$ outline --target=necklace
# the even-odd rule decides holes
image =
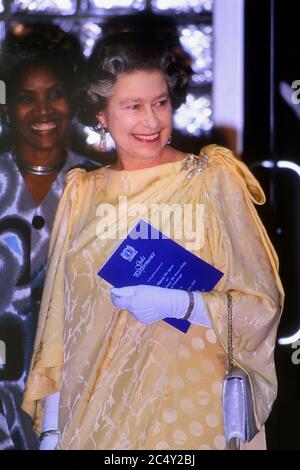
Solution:
[[[13,156],[14,160],[19,167],[27,173],[33,174],[36,175],[46,175],[51,174],[57,172],[63,167],[65,162],[64,160],[55,165],[49,166],[35,165],[31,165],[27,164],[20,160],[16,157],[15,153],[13,153]]]

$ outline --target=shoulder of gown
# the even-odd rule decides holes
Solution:
[[[244,163],[234,155],[232,151],[224,147],[213,144],[201,148],[200,153],[207,153],[208,157],[208,167],[206,187],[212,195],[209,199],[212,205],[221,204],[225,208],[229,214],[232,214],[231,202],[233,193],[239,198],[245,201],[248,213],[247,217],[250,216],[251,222],[255,227],[267,251],[270,262],[273,267],[275,275],[278,279],[279,262],[277,254],[254,205],[262,205],[267,201],[263,190],[259,182],[251,172],[245,163]],[[283,297],[283,290],[280,282],[280,292]],[[233,213],[232,218],[236,218]],[[215,188],[215,193],[212,189]]]
[[[232,151],[224,147],[213,144],[201,148],[200,154],[206,153],[208,156],[208,165],[211,170],[210,174],[215,178],[222,180],[223,179],[231,179],[233,185],[235,181],[242,189],[246,197],[250,199],[254,204],[263,205],[266,200],[264,192],[259,182],[251,172],[245,163],[235,156]]]

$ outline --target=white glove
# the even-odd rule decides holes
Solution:
[[[58,430],[58,422],[59,406],[60,392],[57,392],[47,396],[44,401],[44,412],[42,426],[42,436],[44,432]],[[41,439],[40,450],[54,450],[57,445],[59,437],[58,432],[57,434],[47,435]]]
[[[143,323],[148,324],[158,321],[167,317],[180,319],[184,317],[189,307],[190,303],[189,296],[187,292],[183,290],[163,288],[154,286],[144,285],[138,285],[111,289],[111,295],[112,301],[117,308],[127,310],[139,321]],[[193,323],[200,324],[207,327],[212,327],[208,318],[200,292],[193,292],[194,300],[194,307],[188,321]]]
[[[58,443],[58,435],[53,435],[44,437],[41,442],[39,450],[55,450]]]

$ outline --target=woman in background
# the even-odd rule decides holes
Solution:
[[[254,440],[253,447],[263,449],[263,427],[276,396],[276,379],[273,354],[276,332],[282,307],[283,297],[276,255],[252,203],[262,204],[265,199],[261,188],[246,166],[235,158],[229,150],[213,145],[203,148],[199,156],[183,153],[169,145],[172,128],[172,111],[185,100],[186,77],[176,58],[159,37],[137,33],[124,33],[106,38],[98,45],[89,62],[89,72],[82,94],[82,116],[86,125],[100,124],[103,142],[108,131],[115,142],[118,159],[113,165],[88,173],[79,169],[71,172],[56,216],[51,243],[49,268],[41,308],[34,355],[22,407],[35,419],[35,428],[41,432],[42,449],[179,449],[223,449],[225,445],[223,428],[221,390],[226,367],[227,324],[229,299],[232,299],[233,321],[234,362],[244,369],[251,379],[257,428],[262,431]],[[204,293],[142,285],[110,290],[97,273],[133,225],[142,217],[150,222],[163,205],[171,208],[175,205],[193,207],[192,219],[199,204],[204,205],[204,237],[191,251],[223,272],[223,278],[212,291]],[[163,233],[179,233],[183,219],[157,217],[158,227]],[[162,320],[166,317],[189,320],[192,324],[185,334]],[[183,229],[178,242],[184,247],[191,241]],[[119,211],[120,196],[127,199],[128,212]]]
[[[1,56],[1,78],[6,84],[6,104],[1,110],[9,127],[12,144],[10,150],[0,153],[0,283],[2,291],[0,302],[1,339],[5,340],[7,361],[0,371],[0,424],[2,431],[0,438],[0,448],[15,448],[19,449],[36,447],[35,439],[19,409],[30,362],[45,274],[50,234],[56,209],[63,190],[65,175],[69,169],[78,166],[90,169],[97,165],[88,159],[68,150],[68,134],[72,117],[76,108],[75,86],[78,67],[81,59],[77,41],[55,26],[49,28],[44,25],[42,29],[37,27],[18,37],[11,33],[2,45]]]

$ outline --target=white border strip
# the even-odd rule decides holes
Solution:
[[[214,0],[213,24],[214,32],[214,72],[213,95],[213,104],[214,126],[227,130],[230,137],[233,133],[232,146],[234,151],[239,154],[243,151],[244,108],[244,0]]]

